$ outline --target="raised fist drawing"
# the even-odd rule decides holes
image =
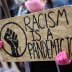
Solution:
[[[18,49],[18,43],[17,34],[15,34],[15,32],[8,28],[7,29],[7,30],[4,37],[5,41],[10,45],[12,53],[12,55],[16,57],[17,56],[19,56]]]

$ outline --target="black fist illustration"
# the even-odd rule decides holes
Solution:
[[[19,56],[18,49],[18,43],[17,34],[15,34],[15,32],[8,28],[7,29],[7,30],[4,37],[5,41],[10,45],[12,53],[12,55],[16,57],[17,56]]]

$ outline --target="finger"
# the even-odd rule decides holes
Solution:
[[[10,34],[12,34],[12,30],[10,30]]]
[[[65,63],[64,60],[65,59],[61,60],[61,62],[64,66]]]
[[[59,57],[59,64],[62,64],[62,57]]]
[[[1,46],[0,46],[1,49],[3,47]]]
[[[62,65],[63,64],[61,59],[60,61],[59,59],[59,64]]]
[[[17,33],[15,36],[15,41],[17,38]]]
[[[5,36],[6,38],[9,32],[9,28],[8,27],[5,33]]]
[[[12,40],[13,38],[14,40],[15,32],[13,32],[12,36]]]
[[[1,47],[3,44],[0,44]]]
[[[63,63],[62,61],[63,65],[69,64],[68,63],[67,59],[63,59]]]
[[[8,27],[6,32],[9,33],[10,33],[10,29]]]
[[[10,32],[9,28],[7,28],[4,38],[5,39],[7,39],[8,36],[10,36]]]
[[[1,47],[3,44],[0,44]]]
[[[0,43],[0,45],[3,45],[3,43]]]
[[[0,40],[0,44],[3,44],[3,42],[4,41]]]

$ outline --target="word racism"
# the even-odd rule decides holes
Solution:
[[[27,16],[25,17],[24,18],[24,22],[26,31],[30,31],[30,32],[32,35],[32,41],[29,43],[27,43],[27,47],[29,51],[30,58],[33,59],[34,58],[35,59],[36,58],[41,59],[39,58],[44,58],[42,59],[47,58],[51,59],[55,56],[53,55],[56,54],[60,52],[61,50],[62,52],[62,47],[65,41],[67,42],[67,46],[69,53],[68,51],[69,55],[68,53],[69,57],[71,54],[71,47],[72,37],[58,38],[54,39],[53,35],[50,29],[55,27],[59,25],[59,19],[64,16],[66,23],[66,25],[69,25],[69,23],[66,11],[64,8],[61,13],[60,9],[59,11],[58,9],[57,20],[56,22],[55,22],[52,17],[52,16],[50,15],[55,13],[52,11],[48,12],[48,14],[44,13],[45,14],[40,13],[38,16],[38,18],[36,18],[34,14],[32,17],[32,19],[29,19],[31,18]],[[42,29],[47,29],[47,33],[45,34],[46,38],[46,40],[42,40],[42,37],[40,33],[40,30],[44,30]],[[40,23],[40,19],[43,15],[44,19],[44,22],[45,20],[43,27]],[[51,24],[53,26],[49,26],[48,23],[48,19],[47,21],[48,17],[53,23],[53,25]],[[35,36],[36,35],[39,37],[35,38]],[[35,29],[35,26],[37,26],[37,29]],[[32,26],[30,25],[32,22]]]

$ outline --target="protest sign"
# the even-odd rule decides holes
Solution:
[[[0,50],[1,57],[3,61],[8,61],[6,62],[13,61],[50,61],[54,60],[55,56],[61,51],[62,51],[62,50],[67,52],[69,57],[72,58],[72,6],[63,6],[65,7],[54,8],[49,10],[45,10],[40,12],[37,12],[25,15],[26,16],[21,16],[12,18],[4,19],[5,20],[0,20],[0,26],[1,36],[0,36],[2,41],[4,42],[3,48],[1,49]]]

